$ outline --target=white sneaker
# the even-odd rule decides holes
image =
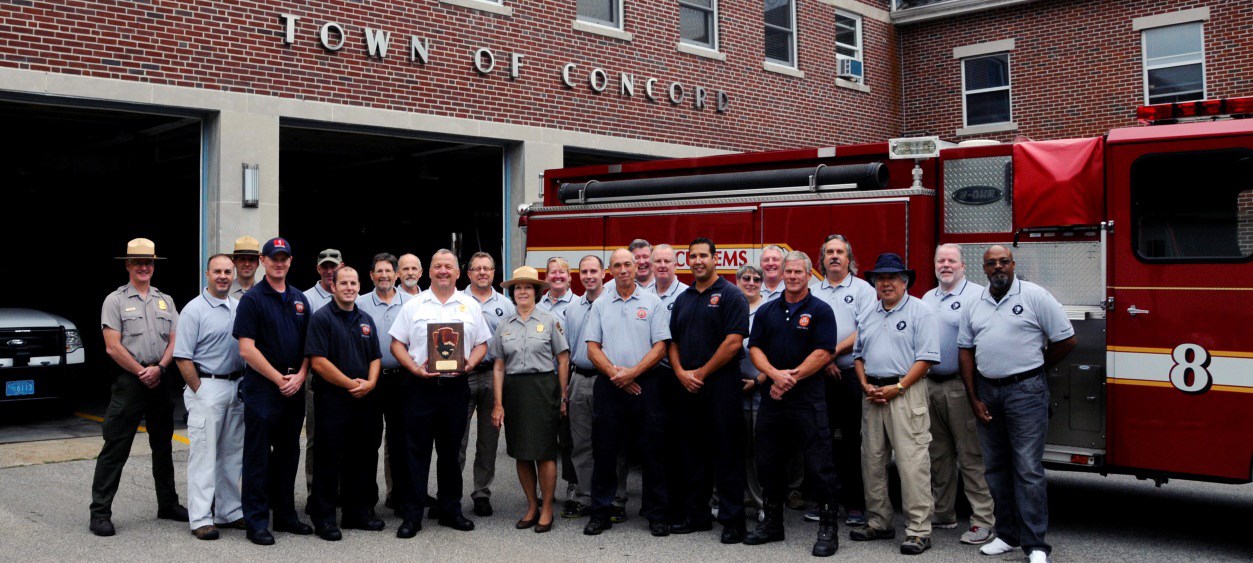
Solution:
[[[1048,563],[1048,555],[1045,551],[1041,550],[1033,550],[1029,555],[1029,563]]]
[[[1018,549],[1018,546],[1012,546],[1005,542],[1005,541],[998,537],[980,548],[980,553],[987,555],[1000,555]]]

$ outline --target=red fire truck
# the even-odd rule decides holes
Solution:
[[[1149,106],[1138,111],[1142,126],[1114,130],[1099,138],[1005,144],[977,142],[954,145],[932,137],[895,139],[885,143],[581,167],[547,171],[542,202],[522,208],[527,264],[543,271],[550,256],[562,256],[574,265],[588,253],[603,257],[637,238],[675,245],[680,275],[685,274],[685,244],[703,235],[717,242],[719,274],[732,274],[740,265],[757,262],[761,247],[772,244],[817,255],[820,244],[832,232],[846,235],[863,264],[885,251],[899,253],[919,275],[915,295],[935,286],[932,255],[937,243],[961,243],[970,278],[982,281],[981,254],[991,244],[1014,245],[1018,275],[1046,287],[1065,307],[1081,343],[1064,363],[1049,371],[1052,405],[1046,461],[1055,468],[1135,475],[1162,483],[1170,477],[1247,484],[1253,474],[1253,118],[1253,97]]]

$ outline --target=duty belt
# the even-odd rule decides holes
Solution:
[[[241,369],[240,371],[233,372],[226,374],[214,374],[202,371],[198,371],[198,376],[202,379],[219,379],[233,381],[240,379],[244,373]]]
[[[899,383],[901,378],[898,376],[883,376],[885,377],[871,376],[867,375],[866,378],[869,383],[878,387],[893,385]]]
[[[1042,366],[1030,370],[1000,378],[992,378],[983,376],[984,381],[996,386],[1004,386],[1024,381],[1044,374],[1044,370]]]

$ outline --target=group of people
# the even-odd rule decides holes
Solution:
[[[851,242],[834,234],[819,247],[822,281],[810,282],[814,266],[806,253],[767,245],[758,264],[739,267],[734,285],[717,274],[715,241],[699,237],[686,246],[692,286],[677,280],[674,248],[641,240],[611,252],[607,266],[598,254],[583,257],[576,266],[584,295],[572,293],[570,265],[560,256],[548,260],[545,276],[525,265],[494,290],[495,260],[481,251],[468,260],[469,286],[459,292],[460,266],[454,253],[441,249],[430,259],[430,289],[417,287],[423,268],[416,256],[374,255],[369,275],[374,290],[361,295],[361,278],[333,248],[318,254],[319,283],[303,293],[285,283],[293,252],[287,240],[240,237],[233,253],[209,258],[204,292],[177,313],[171,299],[151,286],[155,249],[148,239],[131,240],[125,258],[131,281],[106,298],[101,319],[108,353],[120,370],[104,425],[105,444],[96,466],[90,530],[112,536],[109,507],[139,419],[146,416],[153,448],[159,517],[187,521],[198,539],[215,539],[220,527],[244,529],[254,544],[273,544],[272,530],[339,540],[342,528],[379,530],[378,449],[383,444],[388,505],[401,519],[397,537],[414,537],[426,516],[458,531],[475,528],[461,508],[471,422],[477,415],[471,495],[474,514],[488,517],[501,427],[528,504],[516,528],[549,532],[556,516],[589,519],[582,532],[595,536],[626,520],[628,454],[639,457],[643,480],[640,514],[655,537],[712,530],[717,520],[723,543],[763,544],[784,539],[784,507],[814,506],[804,517],[819,523],[813,556],[831,556],[838,550],[837,520],[841,507],[854,542],[895,538],[887,465],[894,458],[900,475],[906,535],[899,552],[918,555],[931,547],[931,528],[954,528],[958,472],[974,513],[961,541],[994,555],[1021,548],[1034,561],[1047,560],[1047,504],[1042,460],[1049,404],[1045,367],[1059,363],[1075,345],[1074,331],[1060,304],[1043,288],[1015,277],[1012,251],[993,245],[983,255],[986,288],[967,278],[959,245],[939,245],[934,263],[938,286],[915,298],[908,293],[917,276],[896,254],[883,254],[860,279]],[[189,510],[179,506],[170,454],[172,378],[162,377],[174,362],[183,376],[191,451],[188,468]],[[307,433],[311,526],[299,521],[293,495],[302,424]],[[451,341],[462,358],[436,371],[429,355]],[[432,323],[458,327],[454,337],[432,340]],[[437,495],[426,494],[433,450],[436,457]],[[568,487],[561,511],[556,508],[558,468]],[[757,509],[757,526],[748,532],[746,506]]]

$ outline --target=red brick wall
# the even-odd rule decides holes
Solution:
[[[375,107],[446,116],[548,127],[737,150],[755,150],[879,141],[901,130],[896,41],[892,27],[866,18],[864,25],[869,94],[835,87],[834,7],[811,0],[800,0],[800,66],[804,80],[763,71],[763,17],[760,3],[723,0],[719,20],[724,63],[678,52],[678,2],[666,0],[626,0],[626,29],[635,39],[625,42],[572,29],[575,1],[506,0],[514,15],[506,17],[428,0],[399,2],[194,0],[137,2],[113,0],[0,0],[0,66]],[[389,57],[382,61],[367,57],[362,26],[391,31]],[[319,45],[316,31],[327,20],[340,23],[350,36],[342,51],[328,52]],[[482,46],[497,54],[496,72],[482,77],[471,67],[471,53]],[[431,39],[431,62],[425,66],[407,60],[411,34]],[[602,67],[612,79],[604,94],[595,94],[586,85],[588,70]],[[284,45],[281,12],[301,16],[294,45]],[[663,94],[671,81],[680,81],[689,92],[685,105],[674,108]],[[578,64],[577,88],[569,90],[560,83],[560,68],[569,61]],[[618,94],[618,72],[636,75],[636,96],[627,99]],[[526,55],[520,80],[508,79],[508,56],[515,51]],[[731,107],[726,115],[714,112],[713,94],[721,88],[729,92]],[[650,76],[658,79],[660,103],[645,101],[642,82]],[[702,112],[691,107],[692,88],[706,86],[710,102]],[[886,0],[866,0],[872,6],[885,7]]]
[[[898,31],[903,57],[904,124],[907,130],[928,130],[949,139],[962,124],[962,95],[960,62],[951,56],[954,47],[1013,38],[1016,46],[1011,55],[1012,111],[1019,132],[978,136],[1006,141],[1019,134],[1038,140],[1100,135],[1112,128],[1136,125],[1135,109],[1144,103],[1141,33],[1131,29],[1133,18],[1208,6],[1211,17],[1204,24],[1207,95],[1212,98],[1253,95],[1253,9],[1247,0],[1181,0],[1171,1],[1099,0],[1042,0],[1024,5],[900,27]]]
[[[1240,251],[1245,255],[1253,254],[1253,190],[1245,190],[1239,194],[1237,202],[1237,233]]]

